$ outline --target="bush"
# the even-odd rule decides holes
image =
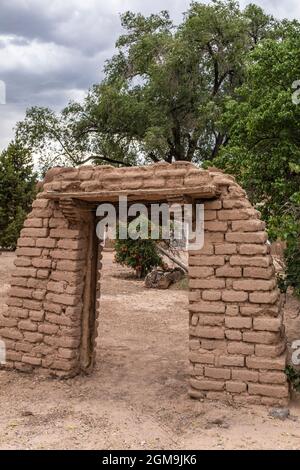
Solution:
[[[141,278],[145,277],[148,272],[155,267],[159,266],[163,266],[163,261],[157,249],[156,242],[149,239],[145,240],[141,239],[135,240],[129,239],[123,240],[117,239],[114,246],[116,251],[115,258],[116,262],[122,265],[128,266],[136,271],[137,277]]]

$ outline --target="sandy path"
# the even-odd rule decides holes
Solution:
[[[98,358],[96,369],[91,376],[58,381],[4,371],[0,372],[0,448],[53,449],[121,449],[139,448],[152,449],[200,449],[211,448],[218,449],[275,448],[300,449],[300,401],[293,400],[290,409],[296,420],[277,421],[268,416],[268,409],[261,407],[233,407],[214,403],[193,401],[187,397],[187,292],[178,290],[158,291],[144,289],[142,282],[133,280],[128,271],[112,263],[112,253],[105,253],[104,258],[100,327],[97,352]],[[0,309],[3,305],[9,276],[13,266],[13,254],[3,254],[0,258]],[[287,310],[287,315],[293,322],[290,327],[293,334],[300,330],[298,302]],[[216,418],[221,418],[221,425],[213,424]]]

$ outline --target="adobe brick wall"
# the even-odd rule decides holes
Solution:
[[[282,321],[281,299],[276,284],[275,273],[266,234],[264,222],[260,220],[260,215],[251,205],[242,189],[237,185],[232,177],[215,172],[209,172],[221,192],[219,199],[206,202],[205,207],[205,244],[202,250],[189,253],[190,277],[190,356],[191,366],[190,395],[195,398],[207,398],[233,401],[237,403],[250,403],[270,405],[287,403],[289,392],[284,370],[286,362],[286,346]]]
[[[190,291],[189,296],[190,326],[190,397],[229,400],[240,403],[284,404],[288,398],[288,386],[284,370],[286,359],[286,348],[282,323],[281,300],[276,286],[274,269],[268,246],[264,223],[260,219],[260,214],[252,207],[245,194],[232,177],[214,170],[208,171],[201,170],[186,162],[178,162],[170,165],[166,163],[141,167],[116,169],[110,166],[94,167],[86,166],[76,169],[56,168],[47,172],[42,191],[34,202],[32,209],[25,222],[18,244],[15,268],[8,300],[8,308],[0,318],[0,337],[5,341],[7,350],[7,368],[30,372],[35,369],[61,377],[71,376],[92,367],[94,359],[94,341],[96,336],[97,314],[91,300],[94,288],[89,289],[90,284],[99,288],[99,280],[90,278],[92,253],[99,248],[92,240],[95,228],[93,215],[73,201],[79,199],[102,202],[116,199],[121,192],[146,201],[153,199],[153,193],[165,198],[188,193],[196,200],[201,199],[205,206],[205,244],[202,250],[189,252]]]

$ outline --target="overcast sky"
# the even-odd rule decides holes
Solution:
[[[16,122],[24,117],[26,108],[33,105],[48,106],[58,111],[71,99],[81,99],[92,84],[101,80],[104,61],[112,56],[115,42],[121,31],[119,13],[129,10],[148,14],[167,9],[176,22],[180,21],[190,2],[190,0],[40,0],[0,0],[0,80],[5,81],[7,92],[7,105],[0,105],[0,149],[4,148],[13,136],[13,129]],[[268,12],[279,18],[287,17],[300,19],[300,0],[254,0],[251,2],[260,5]],[[240,3],[243,8],[249,1],[241,0]]]

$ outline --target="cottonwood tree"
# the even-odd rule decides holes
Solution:
[[[118,165],[128,165],[151,162],[181,160],[200,162],[206,159],[212,160],[218,153],[221,147],[227,144],[230,136],[219,124],[227,97],[234,97],[236,87],[242,84],[245,76],[245,65],[247,54],[265,38],[275,34],[278,27],[277,23],[260,8],[252,4],[242,11],[234,0],[219,1],[215,0],[208,5],[196,2],[192,3],[181,24],[175,27],[166,11],[147,17],[129,12],[121,16],[124,33],[116,43],[117,53],[106,63],[104,80],[93,86],[83,104],[71,103],[58,115],[48,109],[35,107],[28,110],[25,120],[17,126],[17,136],[24,144],[39,153],[43,170],[53,165],[66,164],[77,165],[88,161]]]
[[[269,234],[272,239],[280,238],[287,241],[287,283],[294,286],[300,294],[300,131],[300,96],[299,80],[300,76],[300,23],[294,22],[293,24],[287,23],[282,25],[281,40],[267,39],[249,55],[246,80],[237,93],[237,99],[228,101],[226,111],[223,115],[223,125],[229,130],[231,138],[228,145],[214,161],[215,165],[224,168],[226,172],[236,175],[239,181],[246,190],[253,203],[258,203],[264,219],[268,222]]]

